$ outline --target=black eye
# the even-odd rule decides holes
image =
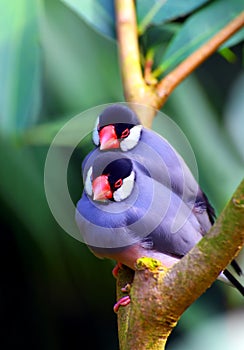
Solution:
[[[130,132],[129,128],[127,128],[122,132],[121,137],[122,138],[126,138],[130,133]]]
[[[114,187],[117,188],[121,187],[123,183],[123,181],[121,178],[115,182]]]

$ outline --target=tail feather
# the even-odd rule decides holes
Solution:
[[[209,219],[212,225],[214,224],[216,216],[214,208],[213,208],[204,192],[200,191],[199,193],[199,197],[197,198],[196,203],[201,204],[201,206],[205,206],[206,208]],[[233,285],[238,289],[243,296],[244,296],[244,288],[239,282],[228,270],[224,270],[223,273],[225,276],[231,283]],[[231,260],[231,265],[237,274],[238,276],[242,276],[243,272],[236,260]]]
[[[231,262],[231,265],[235,271],[239,276],[243,275],[243,272],[241,268],[237,262],[238,261],[234,260]]]
[[[236,287],[238,291],[242,294],[243,297],[244,295],[244,287],[226,268],[223,272],[223,273],[226,277],[231,283],[234,287]]]

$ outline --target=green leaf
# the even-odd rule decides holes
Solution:
[[[181,28],[181,24],[177,23],[163,23],[165,24],[158,25],[154,25],[149,27],[141,38],[140,37],[141,40],[147,48],[149,48],[162,44],[162,42],[166,42],[167,43],[171,40],[173,36],[177,34]]]
[[[139,33],[142,34],[149,25],[153,24],[157,24],[161,23],[184,16],[188,14],[204,4],[210,0],[190,0],[186,1],[178,0],[155,0],[151,1],[145,0],[138,0],[136,8],[138,21]]]
[[[232,141],[241,157],[244,163],[244,146],[243,148],[244,122],[243,116],[244,110],[244,74],[242,71],[242,74],[238,76],[231,88],[230,93],[226,102],[225,115],[225,124],[229,134],[231,137]]]
[[[231,1],[227,0],[217,0],[204,7],[204,8],[191,16],[185,23],[182,28],[169,45],[167,50],[162,58],[161,63],[159,68],[162,72],[177,65],[213,36],[221,29],[237,16],[240,12],[244,10],[244,4],[243,0],[235,0]],[[238,40],[241,39],[242,35],[237,37]],[[237,43],[236,38],[234,43]]]
[[[156,68],[160,64],[162,56],[163,56],[169,42],[172,38],[181,28],[181,24],[177,23],[165,23],[161,25],[150,26],[146,31],[140,38],[141,48],[146,57],[149,51],[153,54],[153,66]]]
[[[80,16],[91,26],[97,31],[102,34],[110,38],[115,39],[115,25],[114,12],[113,1],[109,0],[87,0],[83,1],[77,0],[60,0],[64,3]]]
[[[38,116],[40,108],[41,83],[40,74],[40,53],[38,31],[37,20],[38,2],[30,0],[20,0],[16,2],[8,1],[0,1],[1,22],[0,20],[0,74],[1,78],[0,91],[0,126],[4,132],[9,133],[24,129],[26,126],[34,124]]]

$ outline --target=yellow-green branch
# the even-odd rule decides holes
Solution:
[[[140,56],[138,43],[137,30],[137,25],[135,8],[134,1],[128,0],[115,0],[116,7],[117,21],[116,19],[117,27],[117,36],[119,45],[119,49],[121,68],[122,77],[125,95],[125,99],[131,102],[135,100],[141,93],[143,96],[145,86],[140,64]]]
[[[118,40],[120,63],[125,100],[128,102],[132,102],[147,105],[153,108],[149,114],[147,109],[147,116],[143,115],[140,115],[141,120],[144,125],[150,127],[155,111],[158,107],[159,101],[158,96],[152,88],[145,83],[142,72],[140,62],[140,55],[138,41],[137,25],[136,16],[135,5],[133,0],[115,0],[117,36]]]

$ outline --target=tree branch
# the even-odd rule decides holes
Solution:
[[[121,350],[137,349],[138,350],[163,350],[167,340],[172,330],[176,325],[183,312],[214,282],[220,273],[238,253],[244,244],[244,179],[237,189],[229,202],[210,231],[189,253],[170,269],[164,269],[160,263],[154,262],[153,269],[151,263],[148,264],[148,258],[143,259],[138,259],[137,268],[131,290],[131,304],[124,308],[120,309],[118,314],[119,320],[122,314],[126,323],[125,327],[126,331],[120,334],[120,338]],[[122,278],[126,278],[125,272],[122,272]]]
[[[127,102],[132,102],[150,106],[151,110],[147,110],[147,115],[143,115],[143,109],[140,110],[140,118],[144,126],[151,127],[152,122],[157,110],[162,107],[173,90],[204,61],[217,50],[219,46],[223,43],[244,25],[244,11],[238,16],[212,38],[192,54],[156,85],[154,83],[151,85],[147,84],[150,79],[148,81],[148,74],[146,74],[147,81],[144,80],[140,63],[140,55],[138,41],[138,36],[135,6],[133,0],[115,0],[117,34],[119,50],[121,71],[124,90],[124,95]]]
[[[137,30],[137,26],[135,8],[134,1],[128,0],[118,0],[114,3],[116,4],[117,24],[117,34],[119,45],[119,49],[121,66],[121,70],[125,96],[126,101],[133,101],[138,98],[140,92],[143,96],[145,86],[140,64],[140,56],[138,43]]]
[[[161,265],[155,264],[154,268],[148,267],[147,260],[140,260],[134,279],[131,291],[131,304],[118,310],[118,319],[120,350],[136,349],[141,350],[147,349],[154,350],[164,349],[168,337],[185,309],[190,305],[210,286],[220,273],[240,250],[244,243],[244,181],[243,181],[211,230],[190,252],[169,270],[164,269]],[[145,76],[148,82],[144,80],[141,68],[134,0],[115,0],[117,23],[117,31],[121,70],[126,102],[132,102],[150,106],[152,109],[146,109],[147,115],[139,114],[144,126],[151,126],[156,110],[162,107],[171,93],[180,83],[184,79],[205,60],[218,49],[217,48],[244,25],[244,11],[211,39],[190,56],[157,84],[151,84],[148,78],[151,68],[149,64]],[[132,271],[127,268],[119,272],[117,283],[117,294],[118,298],[122,297],[121,287],[132,280]]]

